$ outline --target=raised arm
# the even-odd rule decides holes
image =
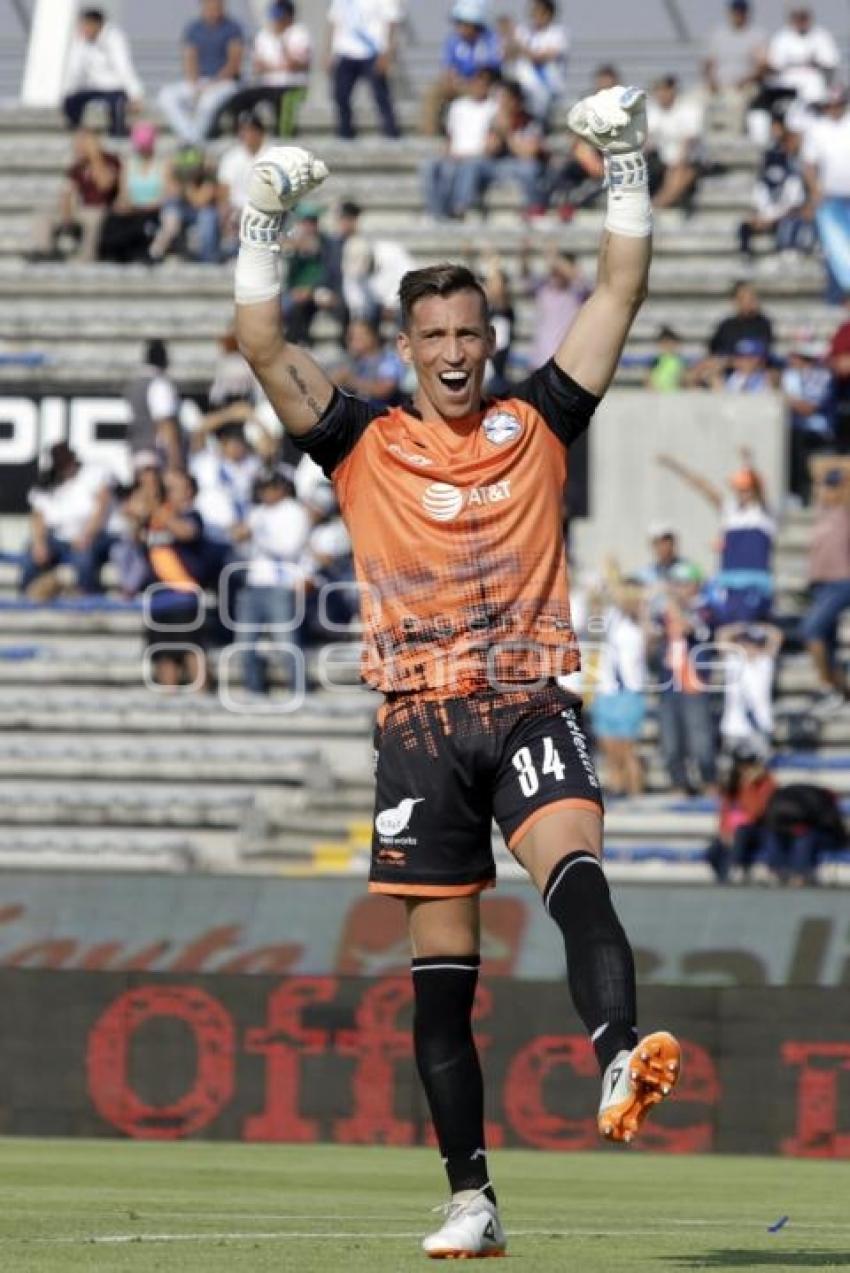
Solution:
[[[696,492],[701,495],[718,510],[722,507],[723,498],[720,489],[708,479],[668,453],[663,453],[656,456],[657,463],[681,479]]]
[[[253,166],[248,203],[242,214],[240,226],[240,247],[235,276],[236,316],[235,330],[240,350],[256,375],[287,432],[297,437],[310,431],[326,411],[335,387],[307,351],[287,341],[283,330],[280,299],[281,273],[280,239],[287,211],[327,177],[327,167],[302,148],[277,146],[267,150]]]
[[[608,187],[608,209],[599,255],[596,287],[555,354],[555,362],[586,390],[601,396],[607,389],[615,373],[630,328],[647,292],[652,246],[652,228],[646,164],[641,150],[646,136],[645,95],[641,89],[616,87],[579,102],[569,113],[568,127],[603,153]]]

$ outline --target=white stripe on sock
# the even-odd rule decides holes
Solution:
[[[459,970],[473,972],[479,971],[479,964],[466,965],[446,963],[444,964],[437,964],[420,966],[412,965],[411,970],[413,973],[425,971],[440,970]]]
[[[590,1037],[591,1039],[591,1043],[595,1043],[604,1033],[608,1028],[610,1023],[606,1022],[595,1030]]]
[[[549,890],[545,902],[545,907],[548,912],[552,897],[562,881],[566,873],[574,866],[584,862],[592,863],[596,865],[601,869],[601,864],[597,858],[590,854],[582,854],[566,864]]]

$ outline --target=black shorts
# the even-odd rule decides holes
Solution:
[[[375,732],[376,764],[376,796],[369,890],[411,896],[463,896],[491,887],[495,879],[491,824],[494,817],[508,846],[512,848],[538,818],[556,806],[602,810],[601,789],[582,726],[580,700],[553,683],[541,688],[502,692],[488,691],[462,698],[430,701],[409,693],[390,697],[381,710]]]

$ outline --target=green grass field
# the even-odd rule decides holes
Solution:
[[[359,1270],[388,1273],[433,1267],[418,1250],[419,1238],[433,1223],[428,1208],[442,1199],[443,1183],[435,1153],[425,1150],[357,1149],[3,1139],[0,1143],[0,1262],[2,1273],[57,1273],[74,1270],[134,1271],[177,1270],[181,1273]],[[514,1152],[495,1153],[492,1160],[514,1263],[535,1272],[613,1273],[617,1270],[829,1269],[850,1267],[850,1163],[711,1157],[661,1157],[626,1151],[577,1156]],[[775,1234],[768,1228],[786,1214],[789,1222]]]

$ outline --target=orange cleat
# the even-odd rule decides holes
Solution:
[[[608,1140],[631,1142],[650,1110],[670,1094],[677,1083],[681,1070],[681,1049],[677,1040],[669,1033],[661,1031],[645,1036],[631,1052],[621,1051],[608,1067],[603,1077],[602,1094],[597,1121],[600,1134]]]

